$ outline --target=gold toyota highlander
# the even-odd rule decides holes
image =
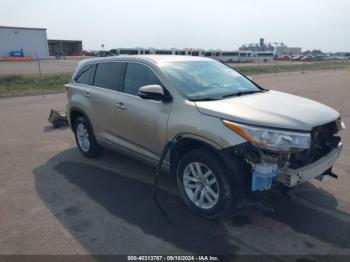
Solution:
[[[180,192],[187,205],[199,215],[209,218],[221,216],[232,207],[239,204],[245,196],[253,192],[265,192],[278,185],[290,188],[314,178],[321,179],[327,175],[336,177],[331,168],[339,156],[342,146],[338,132],[346,128],[338,112],[329,107],[314,101],[285,93],[264,89],[250,79],[229,67],[215,60],[199,57],[155,55],[136,55],[91,59],[80,62],[71,80],[65,87],[68,96],[67,117],[76,139],[77,145],[82,154],[87,157],[97,157],[104,147],[112,148],[154,165],[158,164],[162,154],[166,155],[162,168],[176,176]]]

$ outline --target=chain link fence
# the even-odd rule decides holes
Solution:
[[[343,70],[348,68],[350,72],[350,60],[343,60],[341,61],[325,61],[311,62],[289,61],[279,61],[267,62],[245,63],[233,63],[227,64],[231,67],[246,75],[257,76],[264,74],[275,74],[273,75],[281,74],[304,73],[309,71],[322,70]]]

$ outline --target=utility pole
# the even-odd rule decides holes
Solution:
[[[62,41],[60,41],[61,55],[61,59],[64,60],[63,46],[63,45]]]
[[[39,84],[42,90],[42,99],[46,98],[45,97],[45,92],[44,87],[42,81],[42,72],[40,58],[37,52],[35,52],[35,53],[37,60],[38,65],[39,79]]]

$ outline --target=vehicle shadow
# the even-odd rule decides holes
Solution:
[[[159,197],[161,204],[167,211],[171,220],[170,224],[156,206],[152,197],[152,186],[154,170],[148,166],[116,153],[109,154],[99,160],[87,160],[80,156],[76,149],[70,149],[57,154],[45,164],[33,170],[36,189],[40,197],[54,215],[77,240],[93,254],[170,254],[189,252],[197,254],[237,254],[241,247],[223,224],[228,222],[235,228],[247,226],[252,223],[250,218],[245,215],[231,215],[223,221],[210,221],[199,218],[191,213],[177,194],[172,193],[175,186],[175,179],[168,175],[164,175],[161,180],[162,185],[173,185],[173,189],[159,190]],[[335,209],[338,201],[331,195],[325,191],[320,190],[309,184],[305,184],[297,197],[313,204],[308,206],[293,198],[289,199],[274,192],[270,193],[269,200],[276,212],[267,216],[290,226],[294,231],[309,235],[313,237],[340,247],[350,247],[350,223],[312,207],[312,205],[325,205],[329,209]],[[113,158],[119,158],[125,171],[119,173],[115,171],[117,165]],[[126,174],[128,169],[142,171],[138,175],[141,179]],[[249,243],[249,239],[243,239],[243,242]],[[134,233],[140,230],[143,234]],[[135,166],[140,166],[137,170]]]
[[[58,128],[54,128],[51,124],[50,126],[45,126],[43,129],[44,132],[51,132],[59,130],[64,130],[70,128],[67,126],[62,126]]]
[[[171,220],[170,224],[156,207],[152,197],[152,184],[146,183],[134,178],[127,177],[116,172],[85,162],[74,162],[69,159],[75,159],[76,150],[68,150],[59,154],[45,164],[33,170],[37,193],[56,217],[82,244],[94,254],[134,253],[139,249],[141,254],[150,253],[150,254],[169,253],[174,254],[174,252],[159,249],[159,240],[169,246],[169,250],[180,250],[191,253],[206,254],[234,254],[240,249],[231,241],[228,233],[220,222],[201,219],[192,214],[185,206],[180,198],[160,189],[158,196],[161,204],[167,211]],[[128,240],[126,227],[131,231],[141,229],[146,236]],[[153,240],[155,247],[151,246]],[[163,180],[167,180],[166,175]]]
[[[272,191],[269,195],[268,200],[273,207],[275,212],[268,215],[267,216],[290,226],[294,231],[308,235],[328,243],[344,248],[350,248],[350,219],[349,215],[336,209],[338,203],[336,198],[326,191],[316,187],[310,183],[305,183],[295,192],[291,191],[292,198],[288,198]],[[333,212],[332,215],[323,211],[324,210],[328,210]],[[344,219],[340,219],[337,214],[343,217],[347,217],[346,222]],[[304,204],[303,202],[307,202],[309,204]],[[297,201],[298,199],[303,201]]]

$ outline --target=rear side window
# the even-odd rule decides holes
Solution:
[[[75,80],[77,83],[86,84],[86,85],[90,84],[90,80],[94,72],[95,65],[86,65],[81,69],[75,78]]]
[[[132,95],[138,96],[138,92],[139,88],[143,86],[156,84],[161,85],[161,83],[157,76],[147,67],[143,65],[135,63],[128,63],[125,75],[124,82],[124,93],[126,93]]]
[[[121,75],[122,75],[123,67],[124,64],[119,62],[112,62],[108,63],[102,63],[98,64],[96,71],[94,82],[94,86],[100,87],[112,90],[119,90]]]

